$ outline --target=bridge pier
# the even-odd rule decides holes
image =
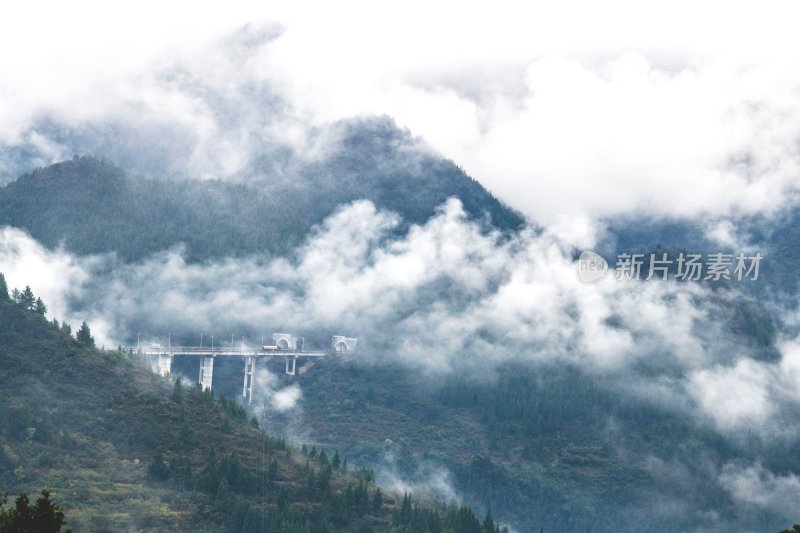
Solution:
[[[157,357],[156,368],[158,374],[165,377],[170,375],[171,369],[172,358],[172,354],[159,354]]]
[[[296,374],[296,365],[297,357],[295,356],[291,357],[286,355],[285,362],[285,374],[293,376]],[[290,363],[290,358],[291,360],[291,366]]]
[[[214,356],[204,356],[201,362],[199,373],[199,382],[203,390],[210,390],[212,387]]]
[[[244,378],[243,389],[243,397],[247,404],[250,404],[252,400],[254,381],[254,373],[256,357],[252,356],[247,356],[245,359]]]

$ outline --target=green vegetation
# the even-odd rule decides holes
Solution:
[[[375,365],[332,358],[319,362],[302,377],[303,415],[317,445],[340,448],[354,463],[380,465],[388,455],[394,459],[388,468],[410,479],[419,479],[420,468],[434,463],[448,469],[453,489],[474,507],[487,508],[520,530],[571,531],[684,531],[699,527],[714,530],[723,521],[754,530],[780,529],[777,516],[765,512],[740,514],[740,508],[706,465],[758,460],[779,471],[800,470],[800,456],[786,452],[785,448],[755,439],[735,444],[692,420],[673,406],[625,393],[606,376],[602,380],[565,365],[532,365],[512,362],[499,368],[489,381],[459,377],[422,383],[405,368],[388,364]],[[659,511],[662,501],[687,502],[679,515]],[[654,464],[681,472],[692,469],[694,473],[677,479],[652,468]]]
[[[309,532],[380,531],[439,533],[440,526],[458,533],[472,533],[477,519],[470,509],[432,503],[402,506],[375,486],[373,474],[367,470],[348,470],[339,453],[323,450],[303,453],[282,439],[266,435],[241,405],[195,386],[185,387],[178,381],[171,383],[152,374],[134,354],[117,351],[100,351],[71,337],[56,321],[50,321],[22,301],[7,299],[0,290],[0,403],[0,487],[15,493],[30,492],[41,486],[49,486],[55,499],[63,505],[65,521],[77,531],[117,531],[130,529],[153,531]],[[50,502],[48,492],[31,513],[51,509],[57,519],[61,514]],[[17,500],[16,513],[26,513],[27,497]]]
[[[71,533],[70,529],[63,530],[65,516],[60,506],[56,505],[51,501],[49,490],[43,489],[40,496],[32,506],[27,494],[23,492],[16,498],[14,507],[5,510],[6,498],[0,499],[0,533]]]
[[[94,339],[91,334],[90,329],[86,321],[83,321],[81,326],[76,335],[76,340],[84,346],[89,347],[94,347],[95,345]]]
[[[390,157],[396,149],[384,148],[385,153],[375,152],[385,145],[376,141],[363,147],[363,157],[373,157],[373,162],[363,167],[352,160],[354,155],[340,156],[326,166],[309,169],[296,180],[239,184],[217,180],[167,181],[129,175],[109,162],[89,157],[81,157],[37,170],[0,189],[0,224],[22,228],[46,246],[55,247],[63,243],[67,250],[81,254],[115,252],[125,260],[136,261],[147,255],[182,244],[190,261],[258,253],[286,254],[302,243],[308,232],[343,204],[363,198],[373,201],[377,206],[399,212],[407,223],[423,223],[450,196],[460,197],[468,213],[480,221],[488,213],[496,227],[507,230],[519,227],[523,221],[521,216],[503,206],[479,185],[451,163],[429,157],[424,158],[412,168],[400,167],[400,161],[387,165],[377,159]]]

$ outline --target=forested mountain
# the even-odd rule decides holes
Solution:
[[[743,216],[730,225],[738,242],[725,244],[716,242],[708,233],[719,221],[700,219],[635,219],[631,217],[618,217],[610,220],[605,238],[599,245],[599,251],[612,262],[618,253],[653,252],[657,250],[708,254],[717,253],[759,252],[764,258],[760,265],[760,283],[740,286],[753,294],[769,299],[780,293],[792,294],[800,288],[800,280],[794,267],[800,254],[797,244],[800,240],[800,206],[790,206],[771,216]]]
[[[309,230],[343,204],[359,199],[369,199],[377,206],[400,214],[405,225],[425,222],[448,197],[459,197],[470,216],[500,230],[514,230],[524,223],[522,216],[506,207],[452,163],[409,145],[411,138],[387,120],[341,125],[341,138],[327,154],[292,167],[291,176],[272,176],[255,166],[248,181],[196,180],[171,181],[129,174],[108,161],[86,156],[35,170],[0,190],[0,224],[26,229],[36,239],[52,248],[63,243],[67,250],[81,254],[115,252],[127,260],[136,260],[154,252],[181,244],[186,246],[186,257],[192,261],[257,253],[288,254],[303,241]]]
[[[340,447],[356,462],[375,465],[421,483],[437,483],[425,473],[434,465],[450,473],[452,488],[473,505],[488,507],[521,530],[617,532],[702,531],[776,531],[786,524],[773,514],[742,509],[720,483],[714,466],[756,460],[780,472],[800,469],[796,447],[751,436],[742,441],[728,439],[701,421],[690,419],[674,405],[628,394],[613,379],[594,376],[577,367],[561,363],[534,365],[524,361],[510,361],[493,372],[494,378],[486,381],[460,376],[437,379],[416,375],[401,365],[370,365],[326,359],[302,377],[304,420],[316,441]],[[728,319],[733,330],[744,324],[755,329],[758,319],[741,317],[732,312]],[[737,330],[741,344],[755,344],[749,328]]]
[[[492,520],[480,522],[469,508],[435,503],[415,506],[410,495],[399,498],[375,486],[372,471],[347,468],[347,460],[334,449],[298,448],[259,429],[258,420],[249,417],[240,405],[197,388],[169,382],[152,374],[137,356],[123,351],[97,351],[85,336],[82,343],[72,337],[66,326],[45,319],[45,306],[28,305],[26,297],[9,298],[0,275],[0,402],[0,484],[5,492],[37,494],[39,487],[50,487],[54,499],[65,509],[67,525],[74,531],[225,531],[240,532],[415,531],[439,533],[443,529],[467,533],[500,532]]]
[[[297,425],[270,411],[266,426],[280,436],[301,434],[328,451],[323,461],[317,448],[301,451],[252,427],[251,416],[229,400],[241,391],[240,362],[215,369],[215,397],[189,386],[177,392],[124,352],[100,352],[80,345],[41,318],[34,300],[28,312],[10,304],[0,308],[0,346],[4,346],[1,396],[7,406],[0,458],[0,480],[13,492],[50,485],[73,525],[113,530],[135,518],[140,528],[202,530],[202,523],[247,532],[244,520],[272,520],[293,530],[348,531],[434,530],[449,525],[456,531],[472,531],[477,521],[470,510],[451,507],[413,511],[410,502],[390,500],[376,507],[376,488],[368,471],[344,472],[325,465],[336,448],[354,464],[373,468],[381,475],[446,489],[483,513],[488,509],[521,531],[776,531],[787,525],[784,512],[744,506],[721,481],[727,467],[755,465],[788,478],[800,470],[796,442],[751,432],[723,433],[685,406],[695,400],[632,392],[619,384],[632,375],[646,376],[648,386],[667,389],[697,368],[674,366],[659,351],[646,353],[630,372],[604,379],[577,364],[531,357],[511,341],[505,360],[485,368],[486,380],[460,374],[416,376],[417,368],[370,352],[369,338],[355,359],[325,359],[296,377],[277,377],[279,386],[297,386],[302,392]],[[524,222],[454,165],[418,149],[388,121],[341,124],[335,150],[276,168],[272,153],[232,180],[181,181],[131,174],[102,159],[84,156],[33,171],[0,190],[0,223],[26,229],[39,242],[80,254],[112,252],[131,263],[171,246],[184,246],[186,260],[196,263],[257,256],[256,271],[264,255],[291,257],[313,228],[345,203],[364,198],[403,217],[397,232],[428,220],[447,197],[458,197],[470,217],[486,228],[512,232]],[[748,242],[764,245],[763,283],[741,288],[723,283],[697,295],[700,313],[714,313],[721,337],[715,340],[713,369],[723,369],[737,361],[780,363],[781,318],[765,295],[778,288],[792,294],[798,279],[793,270],[799,210],[775,221],[747,220]],[[714,248],[700,221],[647,221],[613,220],[602,253],[684,250],[707,253]],[[412,317],[427,300],[442,301],[437,310],[447,312],[446,296],[458,301],[459,285],[435,278],[398,306],[398,321]],[[121,321],[116,336],[136,340],[137,324]],[[193,339],[199,332],[187,328],[170,338]],[[202,302],[206,293],[198,289],[186,305]],[[209,307],[210,322],[222,321],[217,308]],[[143,275],[124,287],[134,292]],[[153,294],[138,301],[159,305]],[[307,328],[302,316],[291,328]],[[255,304],[268,305],[276,291]],[[208,283],[226,284],[224,279],[209,277]],[[126,514],[131,497],[135,510]]]

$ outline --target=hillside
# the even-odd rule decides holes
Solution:
[[[401,502],[374,486],[370,470],[350,471],[335,450],[297,449],[283,440],[269,436],[234,403],[194,387],[182,387],[157,377],[134,355],[116,351],[100,351],[79,342],[40,313],[8,300],[3,282],[0,293],[0,397],[4,407],[0,412],[0,487],[3,491],[37,493],[40,487],[49,486],[55,500],[66,509],[67,525],[75,531],[304,531],[436,531],[448,526],[457,532],[487,532],[468,508],[439,505],[415,506],[406,498]]]
[[[0,224],[26,229],[35,239],[52,248],[63,243],[68,251],[80,254],[115,252],[127,260],[137,260],[152,253],[181,244],[185,245],[187,258],[192,261],[257,253],[290,254],[303,240],[310,230],[343,204],[359,199],[369,199],[377,206],[401,214],[405,226],[426,221],[448,197],[458,196],[470,216],[502,230],[514,230],[524,223],[522,216],[506,207],[452,163],[415,148],[405,147],[411,139],[387,120],[344,125],[337,148],[321,158],[293,168],[291,176],[275,177],[253,170],[258,177],[245,181],[172,181],[132,175],[103,160],[82,156],[28,173],[0,190]]]
[[[437,479],[427,476],[432,464],[449,473],[451,488],[472,506],[491,507],[494,514],[521,531],[583,531],[616,532],[715,530],[726,527],[733,531],[776,531],[786,524],[777,516],[741,508],[719,485],[711,466],[759,457],[767,465],[791,469],[800,466],[779,444],[749,442],[745,445],[732,443],[665,406],[656,406],[646,400],[629,398],[576,369],[558,365],[535,368],[510,363],[498,371],[497,381],[489,384],[459,379],[419,386],[419,381],[403,367],[358,365],[333,360],[320,363],[302,377],[304,425],[317,442],[344,450],[354,463],[376,465],[378,479],[387,474],[437,486]],[[684,473],[677,477],[651,469],[654,461]]]

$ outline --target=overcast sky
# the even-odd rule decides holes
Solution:
[[[20,143],[34,119],[50,112],[67,121],[81,122],[117,112],[122,102],[159,110],[164,119],[191,124],[200,132],[213,132],[217,126],[203,113],[197,97],[151,81],[152,74],[177,65],[223,92],[252,80],[265,82],[290,105],[292,120],[285,137],[302,136],[302,128],[362,114],[387,114],[467,170],[499,197],[540,222],[550,223],[584,214],[593,217],[639,212],[662,215],[732,217],[754,212],[772,212],[784,206],[798,187],[800,123],[800,33],[796,32],[797,8],[790,3],[678,2],[644,4],[640,2],[554,2],[548,7],[501,3],[488,4],[405,2],[384,8],[375,3],[231,2],[216,8],[191,2],[142,2],[113,6],[100,2],[19,2],[5,8],[0,27],[0,143]],[[243,159],[234,147],[200,159],[211,173],[235,172]],[[231,60],[231,44],[236,35],[273,34],[274,38]],[[218,54],[227,48],[225,62]]]

